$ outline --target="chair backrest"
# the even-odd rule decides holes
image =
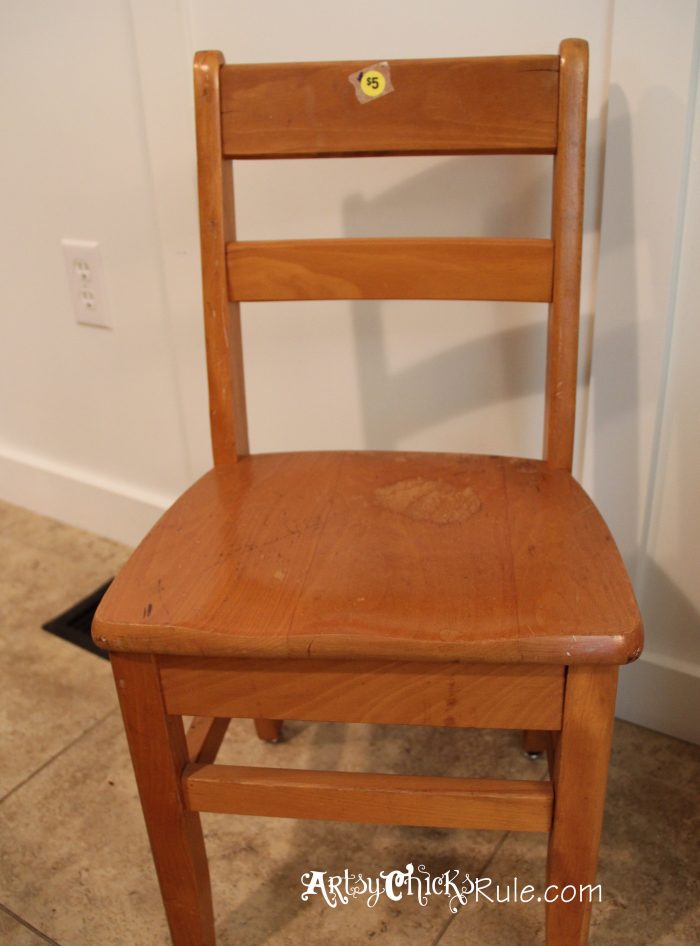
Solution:
[[[239,302],[308,299],[431,299],[548,301],[549,307],[543,458],[554,467],[571,469],[575,416],[586,114],[588,47],[584,40],[570,39],[561,42],[559,55],[430,60],[402,60],[373,65],[371,86],[360,84],[370,65],[362,62],[226,65],[219,52],[199,52],[195,58],[196,121],[204,304],[212,438],[215,464],[230,463],[248,452]],[[551,239],[440,238],[348,239],[243,242],[236,240],[231,159],[401,155],[535,154],[554,155]],[[363,96],[362,88],[386,94]]]

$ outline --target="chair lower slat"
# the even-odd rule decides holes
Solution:
[[[226,247],[230,299],[241,301],[268,301],[322,299],[451,299],[549,302],[552,294],[553,242],[546,239],[431,238],[384,238],[380,239],[331,239],[241,242],[231,242]]]
[[[186,767],[182,778],[186,807],[195,811],[400,825],[528,831],[548,831],[551,825],[553,798],[551,782],[472,779],[278,769],[242,766],[193,764]]]

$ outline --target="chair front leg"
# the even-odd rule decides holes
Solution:
[[[185,809],[181,788],[181,774],[189,759],[182,718],[167,715],[164,707],[156,658],[151,655],[112,653],[111,660],[133,765],[165,909],[174,946],[216,946],[208,866],[199,814]]]
[[[579,897],[580,887],[595,886],[599,845],[602,828],[614,715],[618,668],[605,666],[578,666],[569,668],[566,681],[562,730],[556,746],[554,762],[554,814],[548,854],[547,883],[561,891],[567,886],[566,897],[572,895],[570,884],[576,889],[576,898],[567,903],[559,899],[546,905],[546,946],[587,946],[591,904],[585,893]]]

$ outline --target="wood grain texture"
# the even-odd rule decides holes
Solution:
[[[364,61],[238,65],[224,66],[221,78],[224,155],[233,158],[262,158],[389,154],[548,153],[556,148],[557,120],[558,58],[553,55],[470,59],[421,60],[393,60],[389,64],[395,91],[371,102],[360,105],[348,77],[372,63]]]
[[[212,715],[238,717],[270,716],[288,719],[491,728],[517,728],[529,726],[553,729],[560,728],[563,698],[563,667],[540,665],[470,665],[451,663],[429,664],[419,661],[345,660],[302,658],[294,660],[160,657],[159,664],[166,707],[170,713],[189,715],[195,707]]]
[[[282,241],[234,242],[227,246],[229,298],[241,301],[266,301],[320,299],[454,299],[549,302],[552,294],[553,245],[551,241],[534,239],[385,238]]]
[[[196,53],[194,69],[200,232],[205,333],[212,447],[215,464],[234,461],[249,451],[243,369],[240,314],[238,305],[228,300],[225,253],[226,243],[235,239],[232,173],[230,162],[221,161],[221,120],[219,90],[219,78],[223,57],[215,52]]]
[[[614,717],[617,680],[617,667],[581,667],[571,667],[567,674],[563,727],[556,745],[554,760],[554,776],[555,806],[548,858],[547,883],[562,888],[570,883],[576,887],[595,884],[598,852],[602,828]],[[587,946],[591,904],[576,901],[570,903],[554,902],[546,905],[547,946]]]
[[[180,777],[188,761],[187,747],[181,718],[165,715],[155,659],[149,656],[126,654],[113,654],[111,660],[127,738],[163,900],[174,946],[215,946],[213,915],[208,866],[199,815],[185,808]]]
[[[574,432],[586,117],[587,44],[565,39],[556,56],[390,62],[394,92],[362,105],[347,78],[369,62],[224,66],[221,53],[199,53],[194,61],[203,284],[214,467],[173,505],[140,545],[101,602],[92,628],[95,642],[110,650],[135,772],[175,946],[214,946],[212,910],[199,810],[442,827],[550,830],[549,884],[594,884],[615,700],[616,666],[640,655],[641,619],[624,565],[600,514],[570,474]],[[329,298],[517,299],[549,302],[544,461],[449,454],[346,452],[248,456],[239,301]],[[470,153],[554,153],[551,240],[394,239],[240,243],[235,237],[231,158]],[[281,718],[529,729],[529,745],[546,746],[552,783],[492,781],[212,766],[230,716],[254,717],[260,738],[277,737]],[[547,946],[585,946],[590,912],[587,904],[547,905]],[[197,715],[186,742],[179,714]]]
[[[139,547],[101,601],[94,623],[95,640],[108,649],[212,656],[373,658],[552,663],[603,662],[623,663],[635,657],[641,645],[641,621],[628,578],[610,533],[590,499],[567,472],[550,468],[541,461],[450,454],[331,452],[251,456],[206,474],[165,515]]]
[[[214,763],[219,749],[228,729],[230,718],[216,718],[198,715],[192,720],[186,736],[188,757],[191,762],[208,763]]]
[[[189,809],[199,811],[386,824],[439,827],[486,828],[499,830],[548,831],[551,823],[552,799],[551,785],[546,782],[518,780],[510,781],[424,777],[362,773],[314,771],[236,766],[191,766],[186,768],[183,778],[183,789]]]
[[[555,158],[552,206],[552,237],[555,245],[553,294],[548,323],[547,362],[545,401],[544,458],[553,466],[568,470],[572,467],[575,422],[579,321],[587,110],[588,46],[584,40],[564,40],[560,47],[559,139]]]

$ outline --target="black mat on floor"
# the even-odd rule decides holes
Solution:
[[[65,612],[43,624],[41,628],[104,659],[108,659],[108,653],[95,646],[91,636],[91,625],[94,614],[101,600],[112,581],[112,578],[88,596],[78,602]]]

